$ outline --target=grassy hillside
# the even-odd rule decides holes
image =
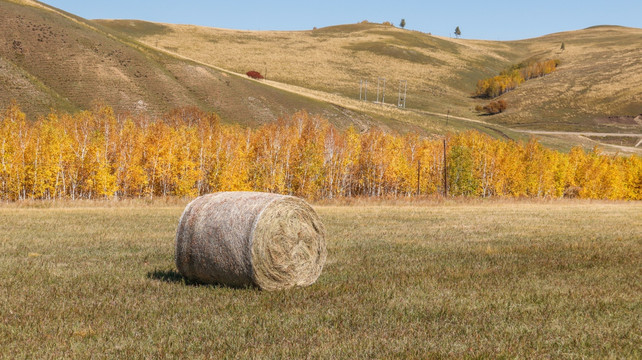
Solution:
[[[610,130],[642,133],[642,121],[635,120],[636,115],[642,114],[642,62],[638,61],[642,56],[642,29],[638,29],[610,26],[600,26],[582,30],[555,34],[518,42],[519,46],[527,46],[530,52],[539,57],[556,58],[562,60],[558,71],[543,78],[529,81],[516,90],[505,95],[506,100],[513,105],[511,110],[496,119],[513,127],[522,127],[578,131],[589,129],[604,131]],[[565,45],[565,50],[561,52],[560,47],[562,41]]]
[[[461,115],[468,114],[469,105],[460,103],[457,99],[466,98],[473,89],[478,66],[483,75],[490,75],[495,70],[488,70],[494,63],[500,63],[501,59],[465,51],[465,46],[451,41],[377,24],[364,24],[342,25],[310,31],[286,32],[260,32],[227,30],[186,25],[162,25],[131,21],[100,21],[105,25],[128,33],[147,44],[241,73],[254,69],[266,75],[268,79],[338,95],[353,99],[359,99],[359,79],[369,79],[368,100],[376,101],[376,82],[378,77],[386,77],[386,103],[397,104],[399,80],[409,79],[407,106],[411,108],[442,111],[448,108],[459,109]],[[458,67],[462,72],[454,73],[449,71],[451,67]]]
[[[321,114],[347,124],[351,120],[341,110],[328,104],[268,86],[254,81],[160,52],[132,41],[100,25],[36,2],[24,1],[20,2],[0,1],[0,104],[3,108],[13,99],[19,102],[25,111],[32,116],[46,113],[52,108],[70,111],[91,108],[97,101],[114,106],[117,111],[148,111],[152,114],[183,106],[196,106],[205,110],[214,110],[229,122],[252,124],[274,120],[280,116],[302,109]]]
[[[386,77],[386,102],[396,103],[399,80],[408,79],[407,105],[411,108],[472,117],[479,116],[472,111],[475,105],[488,102],[471,98],[477,80],[495,75],[508,66],[527,60],[559,59],[562,63],[557,72],[546,77],[529,81],[517,90],[503,95],[510,105],[508,112],[482,120],[517,127],[535,129],[614,131],[640,130],[642,124],[633,120],[642,110],[642,63],[635,60],[642,57],[642,29],[615,27],[599,27],[519,41],[503,42],[443,38],[384,25],[368,23],[336,26],[308,31],[284,32],[227,30],[186,25],[155,24],[136,21],[100,21],[105,25],[124,32],[147,44],[241,73],[254,69],[266,74],[269,79],[355,99],[359,94],[359,79],[369,79],[369,100],[376,100],[376,82],[379,77]],[[567,50],[559,50],[563,41]]]

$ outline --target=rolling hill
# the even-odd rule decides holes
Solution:
[[[205,110],[216,111],[225,121],[244,124],[262,123],[302,109],[332,117],[344,122],[351,121],[343,111],[331,105],[215,69],[211,67],[161,52],[135,42],[110,29],[37,2],[27,1],[0,1],[0,105],[4,106],[15,99],[30,116],[46,114],[51,108],[69,111],[88,109],[98,103],[109,104],[119,111],[160,113],[177,107],[196,106]]]
[[[304,31],[241,31],[185,25],[161,24],[135,20],[87,20],[32,0],[0,0],[0,106],[15,98],[31,116],[47,113],[51,108],[72,111],[90,108],[97,103],[107,103],[119,111],[160,113],[176,107],[193,106],[218,113],[227,122],[251,125],[272,121],[281,116],[300,110],[322,115],[341,127],[354,124],[363,129],[376,125],[403,131],[411,130],[429,134],[475,129],[499,137],[526,139],[535,133],[545,145],[564,150],[578,144],[588,147],[610,143],[609,151],[638,151],[636,135],[642,131],[642,64],[637,59],[642,58],[642,29],[604,26],[517,41],[504,42],[445,38],[419,32],[366,22]],[[509,103],[508,111],[494,116],[482,116],[473,109],[490,101],[473,97],[477,81],[495,75],[516,63],[557,58],[561,63],[556,72],[527,82],[500,97]],[[400,80],[407,80],[406,110],[397,108]],[[359,101],[359,82],[368,80],[368,101]],[[266,76],[266,80],[256,82],[242,74],[254,69]],[[383,77],[386,82],[384,100]]]
[[[137,21],[100,21],[100,23],[128,34],[143,43],[216,66],[242,73],[254,69],[265,72],[271,80],[352,98],[358,98],[360,79],[370,80],[370,99],[376,100],[376,85],[378,78],[387,78],[387,102],[396,103],[399,80],[408,80],[407,106],[415,109],[445,113],[450,109],[454,115],[474,117],[473,106],[489,101],[472,98],[477,80],[493,76],[509,66],[528,60],[559,59],[561,64],[556,72],[545,77],[532,80],[503,96],[510,105],[507,112],[483,119],[496,123],[517,128],[578,131],[617,131],[639,129],[640,124],[633,121],[634,117],[642,113],[642,63],[636,59],[642,58],[642,29],[602,26],[519,41],[503,42],[444,38],[379,24],[366,23],[336,26],[314,30],[293,32],[228,30],[185,25],[155,24]],[[563,42],[566,50],[559,50]]]

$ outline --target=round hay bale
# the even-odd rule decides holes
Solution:
[[[308,286],[315,282],[320,274],[326,259],[325,230],[317,214],[304,200],[294,197],[275,194],[254,192],[221,192],[198,197],[187,205],[180,219],[176,235],[176,248],[175,259],[178,270],[186,278],[205,283],[217,283],[240,287],[253,285],[265,290],[276,290],[289,288],[293,286]]]

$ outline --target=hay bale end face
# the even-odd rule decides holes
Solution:
[[[180,219],[176,235],[176,248],[175,259],[178,270],[186,278],[205,283],[218,283],[233,286],[256,286],[264,290],[276,290],[299,286],[308,286],[315,282],[320,274],[326,259],[325,230],[317,214],[304,200],[294,197],[268,193],[248,192],[222,192],[199,197],[187,205]]]

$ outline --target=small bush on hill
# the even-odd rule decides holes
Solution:
[[[492,101],[488,104],[484,106],[478,105],[474,108],[478,112],[484,112],[489,115],[493,115],[499,113],[500,113],[507,109],[507,103],[505,100],[501,99],[497,101]]]
[[[246,75],[251,78],[256,79],[260,79],[258,80],[265,78],[258,72],[253,70],[248,72],[247,71]]]

